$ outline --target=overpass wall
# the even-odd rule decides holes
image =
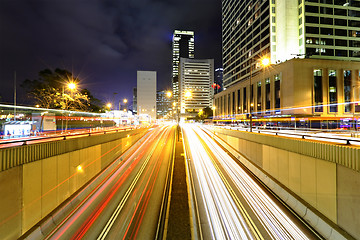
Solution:
[[[290,193],[300,199],[318,212],[356,238],[360,238],[360,168],[360,148],[356,147],[338,145],[298,139],[252,133],[219,128],[214,128],[212,130],[251,162],[286,189]]]
[[[0,149],[0,160],[1,164],[0,179],[0,235],[2,239],[16,239],[27,231],[33,226],[57,207],[86,183],[118,157],[134,143],[146,133],[147,129],[136,129],[127,131],[90,136],[24,146],[6,149]]]

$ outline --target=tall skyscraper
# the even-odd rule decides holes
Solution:
[[[185,31],[175,30],[173,35],[172,46],[173,53],[172,54],[172,81],[173,95],[174,99],[178,99],[179,95],[179,87],[178,82],[179,68],[178,70],[180,57],[185,58],[194,58],[194,32],[192,31]]]
[[[212,108],[213,96],[213,90],[211,86],[214,82],[214,59],[198,59],[180,58],[179,71],[179,96],[180,110],[181,114],[185,115],[196,115],[199,111],[201,109],[208,107]]]
[[[152,121],[156,119],[156,71],[137,71],[137,111],[138,115],[145,114],[146,114],[151,117]]]
[[[223,68],[219,68],[215,69],[214,83],[213,87],[214,91],[214,94],[216,94],[222,91],[223,89]]]
[[[133,100],[132,109],[134,114],[137,114],[137,87],[134,87],[133,90]]]
[[[167,95],[168,91],[164,90],[158,90],[157,93],[157,102],[156,100],[157,108],[157,117],[159,118],[163,117],[167,114],[172,111],[172,102],[171,97],[170,97]]]
[[[224,84],[226,88],[249,77],[251,71],[254,76],[261,70],[257,61],[264,56],[270,58],[272,64],[286,61],[295,57],[302,58],[309,58],[360,61],[360,0],[287,0],[265,1],[261,0],[247,1],[237,1],[223,0],[222,4],[223,18],[223,50]]]

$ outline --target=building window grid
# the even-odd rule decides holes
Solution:
[[[345,107],[344,112],[350,112],[351,110],[351,103],[350,105],[351,99],[351,70],[344,70],[343,74],[344,76],[344,97]]]
[[[328,88],[329,96],[329,111],[330,113],[334,113],[338,112],[338,107],[337,102],[338,104],[337,95],[337,71],[335,70],[329,70],[329,75],[328,73],[329,81],[329,90]]]
[[[236,22],[235,17],[230,20],[224,21],[223,27],[224,45],[224,54],[225,58],[224,65],[224,85],[231,84],[236,82],[240,80],[238,74],[238,77],[232,76],[235,74],[230,74],[228,73],[234,72],[238,72],[238,68],[245,62],[240,60],[243,59],[247,53],[247,51],[242,51],[240,50],[236,52],[242,52],[242,56],[238,56],[234,55],[237,57],[231,56],[233,54],[227,50],[230,49],[230,45],[237,41],[241,38],[245,40],[254,32],[255,28],[252,29],[246,37],[240,36],[239,31],[244,27],[246,23],[244,21],[243,25],[239,25],[236,35],[238,35],[234,41],[230,41],[230,39],[234,34],[230,37],[229,34],[233,30],[229,22]],[[267,3],[264,1],[259,5],[259,9],[262,9],[261,16],[266,16],[268,7],[264,8],[262,6]],[[265,46],[261,47],[257,54],[258,54],[268,48],[270,48],[270,42]],[[260,17],[264,20],[260,23],[262,24],[265,22],[269,23],[269,16],[265,17]],[[243,41],[237,44],[236,47],[232,47],[233,49],[238,48],[243,44]],[[267,29],[263,29],[258,33],[259,37]],[[244,7],[243,10],[240,15],[245,12]],[[245,46],[241,49],[247,48],[249,46]],[[239,16],[239,14],[235,14],[233,15]],[[255,12],[251,14],[254,16]],[[228,79],[229,75],[230,75],[230,79]],[[235,62],[236,64],[231,64]],[[228,77],[225,76],[228,75]],[[252,27],[254,26],[249,26]]]
[[[344,6],[340,5],[320,3],[306,2],[304,5],[318,9],[312,13],[307,11],[305,14],[307,16],[317,17],[321,20],[326,18],[333,19],[332,24],[330,24],[332,29],[334,29],[334,39],[341,39],[348,42],[344,45],[341,46],[335,45],[335,49],[333,45],[328,46],[326,45],[320,48],[315,46],[309,46],[309,44],[305,44],[310,47],[307,48],[307,52],[311,52],[311,54],[318,55],[333,56],[341,58],[348,57],[360,57],[360,51],[356,50],[356,46],[351,46],[352,42],[350,42],[350,35],[349,37],[351,31],[356,31],[355,28],[358,29],[358,27],[352,27],[350,23],[354,22],[360,18],[351,16],[350,17],[351,11],[359,11],[360,15],[359,7]],[[309,23],[305,21],[305,25],[308,26],[318,27],[321,31],[320,27],[324,26],[324,22],[320,22],[319,24]],[[358,24],[356,21],[356,26],[360,24],[360,20]],[[321,36],[325,37],[329,35],[320,35]],[[345,20],[346,25],[342,24]],[[309,35],[307,32],[307,36]]]

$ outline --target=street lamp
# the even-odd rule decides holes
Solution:
[[[172,94],[171,90],[170,92],[169,90],[166,94],[168,98],[171,98]]]
[[[253,58],[251,58],[250,71],[250,80],[249,78],[250,86],[250,115],[249,113],[250,121],[250,132],[252,132],[252,113],[254,105],[253,101],[253,97],[252,80],[252,68]],[[267,57],[262,57],[259,62],[262,67],[264,68],[270,65],[271,63],[269,58]]]
[[[185,95],[184,93],[185,98],[189,99],[190,98],[192,97],[192,92],[189,90],[185,91]]]
[[[75,90],[76,90],[77,86],[75,82],[70,82],[66,84],[66,86],[71,92]],[[64,112],[65,109],[66,111],[65,95],[65,87],[63,84],[62,89],[62,93],[63,103],[62,108]],[[64,113],[63,111],[62,117],[62,133],[63,131],[63,123]]]

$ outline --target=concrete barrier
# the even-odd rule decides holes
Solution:
[[[2,171],[0,171],[0,191],[3,195],[0,199],[0,235],[2,239],[16,239],[31,228],[73,194],[136,142],[147,132],[147,129],[137,129],[121,132],[97,135],[45,143],[23,146],[7,149],[0,149]],[[52,220],[47,224],[53,224],[52,221],[57,222],[62,216],[53,216]],[[36,231],[40,234],[47,229],[46,225],[44,225]]]
[[[296,212],[325,236],[330,239],[350,239],[354,237],[360,239],[359,219],[360,213],[360,174],[358,164],[360,160],[360,148],[330,144],[298,139],[291,139],[283,137],[244,132],[218,128],[210,129],[233,148],[232,153],[235,156],[284,201]],[[259,160],[259,152],[263,153]],[[235,141],[231,138],[240,139]],[[285,189],[289,194],[284,193]]]

